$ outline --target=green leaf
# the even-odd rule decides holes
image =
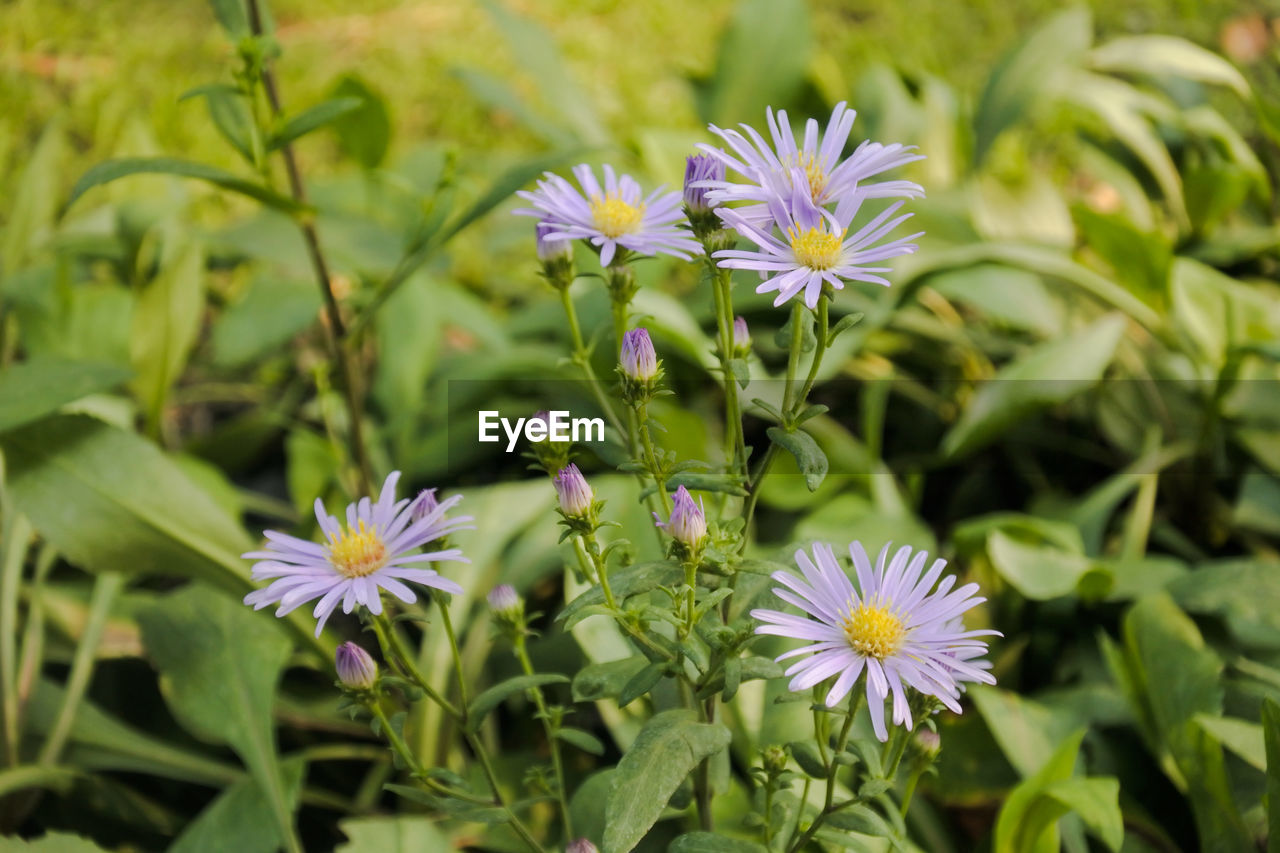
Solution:
[[[472,731],[476,730],[487,715],[506,699],[512,695],[533,688],[556,683],[567,683],[571,680],[566,676],[556,673],[542,673],[538,674],[517,676],[490,687],[475,698],[468,709],[468,728]]]
[[[257,128],[243,93],[236,87],[226,84],[212,84],[198,87],[183,94],[180,100],[195,97],[204,97],[211,118],[221,135],[241,156],[251,167],[261,162],[261,146]]]
[[[110,390],[124,382],[132,373],[126,368],[109,364],[72,362],[53,359],[38,359],[6,367],[0,374],[0,432],[8,431],[47,416],[66,404],[92,394]]]
[[[134,310],[130,346],[132,363],[137,375],[134,386],[150,423],[157,429],[169,389],[181,374],[200,328],[204,302],[204,255],[195,243],[186,243],[143,291]]]
[[[1260,771],[1266,771],[1265,741],[1263,727],[1257,723],[1237,718],[1221,717],[1205,714],[1197,714],[1194,718],[1196,723],[1213,737],[1220,744]]]
[[[1155,78],[1180,77],[1206,83],[1229,87],[1243,98],[1250,98],[1250,89],[1243,75],[1229,62],[1216,54],[1185,39],[1166,35],[1141,35],[1117,38],[1093,49],[1089,55],[1089,64],[1100,70],[1144,74]]]
[[[273,716],[276,685],[292,650],[290,641],[274,619],[258,615],[240,603],[193,584],[142,609],[137,615],[145,646],[160,673],[166,702],[183,726],[198,737],[230,745],[245,764],[269,806],[276,830],[285,838],[293,838],[292,806],[277,752]]]
[[[592,755],[601,756],[605,751],[605,745],[599,738],[581,729],[570,727],[562,727],[556,731],[556,737]]]
[[[1107,316],[1085,329],[1062,339],[1043,344],[1001,369],[993,379],[979,387],[956,423],[942,440],[942,452],[953,459],[967,455],[999,438],[1008,429],[1038,411],[1069,400],[1097,382],[1111,361],[1125,327],[1123,317]]]
[[[768,427],[767,436],[777,445],[788,451],[795,459],[800,472],[804,475],[807,487],[811,492],[816,491],[828,473],[828,461],[825,454],[814,439],[807,433],[801,430],[790,432],[778,427]]]
[[[189,480],[157,447],[136,435],[82,415],[56,415],[0,436],[0,446],[6,454],[8,491],[16,508],[29,518],[37,531],[71,562],[90,570],[175,575],[204,580],[241,595],[250,589],[247,564],[238,555],[252,546],[239,525]]]
[[[1079,816],[1089,831],[1099,838],[1109,849],[1118,853],[1124,841],[1124,831],[1123,816],[1119,806],[1119,781],[1111,777],[1094,778],[1074,778],[1056,781],[1046,786],[1043,793],[1045,797],[1059,804],[1064,812],[1073,812]]]
[[[992,850],[997,853],[1055,853],[1059,848],[1059,838],[1056,824],[1058,819],[1068,811],[1066,807],[1051,808],[1037,807],[1044,791],[1052,783],[1069,779],[1073,773],[1079,748],[1085,732],[1082,728],[1061,743],[1042,767],[1010,792],[998,816]]]
[[[89,839],[69,833],[59,832],[47,832],[34,840],[14,839],[6,842],[6,846],[18,853],[29,851],[36,853],[106,853],[105,848],[100,847]]]
[[[603,853],[629,853],[641,840],[658,819],[665,805],[681,784],[701,761],[725,748],[732,738],[729,730],[720,724],[698,723],[694,712],[684,709],[662,711],[647,722],[630,748],[618,763],[606,809],[606,826],[603,839]]]
[[[391,120],[385,100],[368,84],[361,78],[352,74],[345,74],[330,91],[331,100],[354,99],[360,101],[360,106],[343,112],[330,120],[338,136],[340,145],[344,152],[368,169],[376,168],[385,157],[390,144],[391,130]]]
[[[676,563],[669,561],[658,561],[637,564],[610,574],[610,586],[616,600],[620,603],[630,596],[651,591],[661,586],[679,582],[683,577],[683,569]],[[602,604],[606,601],[601,587],[595,586],[580,595],[562,609],[555,619],[563,621],[566,632],[588,614],[582,613],[586,608]]]
[[[729,127],[741,122],[759,123],[766,106],[789,102],[804,82],[812,49],[811,23],[807,5],[801,0],[745,0],[736,5],[734,14],[720,41],[716,68],[712,77],[699,92],[699,113],[703,121]],[[769,57],[769,62],[760,61],[761,57]]]
[[[620,660],[590,664],[582,669],[573,679],[572,688],[574,702],[587,702],[607,698],[615,698],[630,679],[648,664],[647,658],[638,655]]]
[[[1031,777],[1050,760],[1057,746],[1081,725],[1075,716],[1056,707],[1046,705],[1016,693],[976,684],[968,692],[1008,762],[1025,778]]]
[[[446,225],[441,234],[434,242],[438,244],[446,241],[485,215],[501,203],[509,199],[513,193],[547,170],[559,165],[578,152],[574,150],[533,158],[509,168],[496,179],[479,199]]]
[[[631,702],[650,691],[661,679],[667,670],[667,664],[663,662],[655,662],[644,667],[628,680],[620,692],[617,700],[619,707],[624,707]]]
[[[1269,834],[1270,838],[1280,838],[1280,706],[1274,698],[1268,697],[1263,701],[1261,717],[1264,735],[1267,766],[1266,799]]]
[[[759,843],[699,831],[683,834],[672,841],[668,848],[668,853],[767,853],[767,849]]]
[[[236,41],[250,34],[250,28],[243,0],[210,0],[210,4],[220,24],[232,40]]]
[[[426,851],[447,850],[453,848],[450,839],[436,825],[435,821],[427,817],[405,815],[393,817],[348,818],[339,822],[338,827],[348,836],[348,842],[337,847],[338,853],[422,853]]]
[[[168,849],[170,853],[220,853],[231,849],[241,853],[273,853],[287,843],[272,822],[273,816],[270,801],[254,778],[245,778],[226,789],[191,822]],[[282,764],[283,784],[287,807],[291,812],[296,806],[305,767],[303,759],[293,759]]]
[[[1064,69],[1076,65],[1088,49],[1091,41],[1091,22],[1087,10],[1079,8],[1060,12],[1035,29],[1017,46],[1002,58],[990,75],[978,103],[974,123],[974,160],[977,165],[982,163],[996,138],[1005,130],[1028,117],[1032,110],[1045,101],[1056,76]]]
[[[126,158],[107,160],[93,167],[77,181],[66,204],[68,208],[86,192],[94,187],[126,177],[139,174],[165,174],[202,180],[224,189],[250,197],[272,208],[290,214],[304,213],[307,208],[290,198],[219,168],[201,163],[166,157]]]
[[[6,215],[3,239],[0,243],[0,273],[7,277],[26,265],[52,233],[57,215],[56,199],[62,185],[62,171],[67,153],[67,134],[62,122],[56,120],[49,123],[32,149],[23,149],[24,166],[16,185],[10,180],[11,194],[6,200]]]
[[[344,116],[366,106],[366,98],[347,96],[332,98],[305,110],[287,120],[271,137],[268,144],[268,150],[276,150],[311,132],[335,122]]]
[[[1178,604],[1193,613],[1215,615],[1221,617],[1229,632],[1245,643],[1273,647],[1280,642],[1280,575],[1272,563],[1243,559],[1202,564],[1193,571],[1173,581],[1168,590]]]
[[[213,360],[218,367],[237,367],[244,366],[282,347],[296,335],[314,324],[323,304],[315,282],[272,278],[261,278],[252,282],[244,296],[221,313],[212,331]]]
[[[1002,576],[1024,596],[1033,600],[1048,600],[1077,592],[1084,585],[1093,590],[1105,592],[1110,587],[1110,579],[1106,571],[1086,557],[1054,548],[1026,545],[998,530],[991,533],[987,541],[987,551],[992,564]]]

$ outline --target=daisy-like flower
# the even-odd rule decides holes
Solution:
[[[753,202],[738,208],[739,214],[758,227],[767,228],[771,215],[768,203],[771,196],[790,197],[794,188],[802,188],[817,207],[834,204],[855,191],[865,198],[907,198],[924,196],[923,187],[906,180],[866,182],[871,177],[922,158],[909,146],[863,141],[847,159],[842,157],[856,114],[841,101],[834,109],[824,133],[815,119],[807,120],[802,142],[798,144],[785,111],[766,110],[772,146],[752,127],[742,124],[743,133],[710,125],[710,130],[722,138],[733,154],[704,143],[699,148],[748,180],[743,184],[720,179],[703,181],[709,203],[717,205],[733,202]]]
[[[912,241],[924,232],[874,245],[912,215],[894,216],[903,202],[893,204],[851,235],[848,230],[865,197],[857,192],[843,196],[833,213],[817,207],[798,181],[792,190],[790,204],[775,196],[768,200],[772,220],[785,235],[785,241],[774,234],[771,227],[755,225],[737,209],[717,208],[717,212],[726,223],[758,246],[756,251],[732,249],[717,251],[713,256],[722,268],[756,270],[764,281],[756,288],[759,293],[778,292],[773,305],[779,306],[801,292],[808,308],[815,308],[825,282],[839,291],[847,280],[863,281],[889,286],[889,281],[878,275],[891,269],[876,264],[897,256],[913,253],[917,247]]]
[[[472,517],[445,518],[446,512],[462,499],[454,495],[422,513],[423,501],[395,500],[395,488],[401,473],[393,471],[386,479],[376,504],[367,497],[347,506],[345,526],[327,512],[318,497],[314,511],[327,542],[319,544],[271,530],[263,532],[268,541],[265,549],[244,554],[243,558],[257,560],[250,575],[256,581],[275,579],[270,585],[248,594],[243,601],[257,609],[278,603],[277,616],[283,616],[303,604],[319,598],[312,614],[317,618],[316,637],[339,604],[347,614],[358,604],[376,614],[383,612],[380,592],[383,588],[408,604],[416,600],[415,593],[404,580],[458,595],[464,591],[458,584],[419,564],[450,560],[468,562],[458,548],[424,553],[417,549],[467,526]]]
[[[955,576],[940,578],[947,561],[939,559],[921,576],[929,554],[902,547],[888,560],[889,544],[881,550],[874,571],[860,542],[849,546],[858,581],[857,589],[838,564],[830,545],[814,544],[812,559],[801,549],[794,555],[804,579],[782,570],[771,575],[786,588],[774,588],[777,597],[803,610],[805,617],[760,608],[750,614],[763,623],[755,632],[807,640],[812,644],[784,653],[777,660],[807,656],[787,669],[791,691],[806,691],[828,678],[836,677],[824,701],[830,708],[849,695],[865,669],[867,701],[874,730],[880,741],[887,741],[884,701],[892,695],[892,722],[913,727],[907,692],[908,687],[937,698],[950,710],[959,713],[960,681],[996,683],[983,662],[973,660],[986,653],[986,643],[977,637],[1000,634],[989,630],[964,631],[959,616],[986,599],[974,596],[978,585],[969,584],[954,590]]]
[[[663,253],[686,259],[701,253],[701,247],[681,225],[687,222],[681,208],[682,192],[663,193],[661,186],[643,198],[639,183],[626,174],[618,176],[610,165],[603,166],[604,184],[602,188],[589,164],[582,164],[573,169],[582,193],[562,177],[549,172],[538,182],[536,192],[521,191],[516,194],[532,203],[534,209],[518,209],[514,213],[538,217],[551,227],[541,234],[542,241],[584,239],[599,248],[601,266],[609,266],[620,247],[643,255]]]

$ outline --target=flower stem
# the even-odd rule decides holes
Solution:
[[[670,516],[672,509],[671,499],[666,487],[666,480],[662,468],[658,463],[648,424],[648,417],[647,404],[641,403],[636,408],[637,429],[639,433],[647,466],[656,486],[656,491],[666,516]]]
[[[530,690],[542,722],[550,751],[555,778],[557,800],[561,811],[565,838],[570,840],[574,838],[568,801],[565,777],[556,730],[557,726],[550,716],[541,688],[535,686]],[[535,671],[527,651],[525,634],[521,633],[516,636],[514,646],[516,655],[526,675],[534,675]]]
[[[801,837],[787,847],[788,853],[794,853],[804,848],[831,814],[859,801],[856,797],[837,805],[834,801],[836,786],[836,779],[840,765],[835,758],[845,751],[860,701],[850,700],[850,705],[838,736],[836,749],[828,757],[826,729],[825,725],[818,726],[818,746],[827,770],[827,775],[824,798],[824,806]]]
[[[724,383],[726,418],[726,456],[733,470],[746,476],[745,438],[738,394],[739,387],[730,365],[734,356],[734,319],[731,290],[731,271],[714,265],[709,252],[707,258],[712,277],[712,285],[717,317],[719,355]]]
[[[349,417],[350,443],[363,494],[372,494],[372,468],[363,438],[362,413],[355,372],[346,348],[346,329],[332,286],[328,264],[321,247],[313,219],[303,214],[295,219],[302,233],[308,256],[326,307],[331,355],[341,377]],[[304,207],[308,204],[306,188],[291,143],[286,142],[280,146],[293,199]],[[278,117],[284,113],[275,79],[268,60],[264,59],[260,68],[261,82],[273,116]],[[251,29],[254,36],[263,36],[262,19],[259,0],[246,0]]]
[[[573,348],[572,359],[581,369],[598,404],[614,429],[621,435],[625,434],[625,429],[612,405],[603,392],[600,381],[595,375],[581,331],[575,307],[567,286],[560,289],[562,304],[569,324]]]

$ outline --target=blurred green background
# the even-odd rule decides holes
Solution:
[[[119,849],[273,850],[293,826],[308,849],[376,850],[397,832],[431,844],[512,849],[504,829],[423,819],[419,805],[382,790],[395,774],[379,742],[337,710],[327,655],[337,636],[359,636],[351,619],[314,644],[307,624],[245,609],[248,551],[263,526],[314,535],[307,508],[318,494],[335,507],[357,492],[341,379],[329,364],[324,322],[278,149],[295,145],[346,322],[372,468],[404,470],[406,485],[462,490],[482,530],[458,536],[473,563],[451,608],[466,634],[464,656],[477,689],[513,673],[509,654],[494,644],[481,600],[492,583],[511,582],[548,615],[580,590],[555,539],[552,489],[517,460],[456,446],[479,404],[521,413],[542,407],[535,380],[572,376],[560,305],[537,276],[529,220],[505,215],[542,170],[601,160],[674,187],[707,122],[762,126],[766,104],[823,120],[840,99],[859,109],[854,137],[918,145],[928,158],[906,170],[929,194],[915,204],[921,251],[895,266],[892,288],[846,288],[833,312],[864,315],[827,356],[814,397],[831,411],[805,424],[831,473],[812,491],[789,456],[764,490],[755,558],[785,560],[798,542],[907,542],[943,555],[991,599],[976,619],[1005,633],[992,650],[999,687],[973,690],[966,715],[942,718],[943,758],[911,809],[910,842],[923,851],[1009,850],[1040,824],[1009,797],[1072,813],[1047,829],[1046,849],[1247,850],[1280,837],[1280,816],[1262,798],[1280,796],[1280,347],[1277,28],[1269,10],[1232,3],[1020,4],[732,2],[570,3],[279,2],[272,6],[283,117],[237,87],[246,47],[238,2],[16,3],[0,4],[0,449],[4,454],[0,659],[4,691],[0,831],[72,831]],[[655,411],[680,457],[721,461],[710,298],[694,265],[644,262],[638,303],[681,397]],[[734,699],[734,774],[722,781],[720,827],[752,838],[746,773],[762,746],[807,737],[808,713],[772,701],[783,685],[754,680]],[[573,754],[569,772],[582,827],[597,827],[601,773],[635,737],[642,711],[618,708],[600,680],[563,690],[607,755]],[[533,651],[541,670],[570,674],[628,653],[614,626],[596,618],[563,633],[548,621]],[[757,342],[746,399],[775,396],[786,353],[773,336],[785,318],[742,277],[733,295]],[[608,448],[579,458],[612,513],[635,531],[648,519]],[[545,752],[515,706],[484,728],[513,781]],[[425,762],[461,770],[465,756],[456,733],[425,709],[405,724]],[[262,688],[241,719],[210,718],[216,687],[238,677]],[[608,302],[597,279],[584,277],[573,290],[586,326],[607,326]],[[447,647],[432,627],[417,639],[442,691],[452,690]],[[1042,778],[1055,749],[1078,729],[1088,734],[1068,779]],[[663,821],[641,849],[664,850],[680,822]],[[751,408],[747,438],[762,448],[769,417]],[[608,332],[595,348],[596,373],[612,374]],[[887,849],[863,836],[851,849]]]

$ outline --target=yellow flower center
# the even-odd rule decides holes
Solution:
[[[595,195],[590,202],[590,207],[594,224],[606,237],[615,238],[625,234],[634,232],[640,226],[645,208],[645,204],[633,205],[621,199],[619,193],[607,193],[604,198]]]
[[[854,650],[866,656],[883,659],[897,650],[906,632],[904,624],[894,612],[885,607],[869,605],[864,602],[853,608],[843,621],[843,629],[850,645]]]
[[[812,197],[815,201],[819,199],[824,189],[827,178],[815,156],[807,153],[799,154],[797,165],[803,169],[807,178]]]
[[[843,234],[837,234],[827,231],[825,221],[816,228],[810,228],[802,232],[795,228],[788,229],[790,246],[798,263],[813,270],[826,270],[836,266],[840,259]]]
[[[349,578],[357,578],[367,576],[382,567],[386,561],[386,548],[376,530],[367,528],[363,519],[356,530],[347,529],[338,537],[330,537],[329,555],[331,563],[340,573]]]

